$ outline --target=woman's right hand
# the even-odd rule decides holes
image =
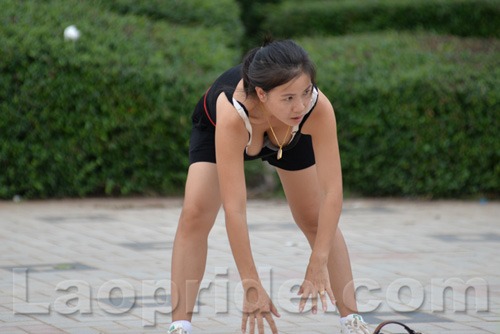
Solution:
[[[244,295],[243,308],[242,326],[241,328],[243,333],[246,333],[247,323],[249,326],[249,334],[255,334],[255,324],[257,323],[258,334],[264,334],[264,319],[268,322],[273,334],[278,332],[277,328],[272,315],[279,317],[281,317],[267,293],[260,283],[253,280],[243,280]]]

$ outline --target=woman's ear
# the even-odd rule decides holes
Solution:
[[[261,102],[266,102],[267,100],[267,94],[263,89],[259,87],[255,87],[255,88],[257,95],[257,96]]]

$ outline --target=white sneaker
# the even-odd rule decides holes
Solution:
[[[191,334],[186,330],[185,330],[181,324],[177,324],[179,325],[172,325],[168,331],[167,334]]]
[[[362,317],[356,314],[352,314],[348,316],[345,322],[341,325],[341,334],[370,334],[369,330],[366,323],[364,322]]]

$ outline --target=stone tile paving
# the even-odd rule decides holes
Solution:
[[[170,259],[176,226],[182,203],[180,199],[103,199],[14,202],[0,202],[0,333],[124,333],[165,333],[169,324],[171,307],[169,291]],[[356,284],[359,307],[367,321],[374,325],[385,320],[401,320],[422,333],[500,333],[500,202],[427,201],[351,199],[345,201],[340,223],[350,251]],[[260,271],[263,283],[270,293],[282,316],[277,322],[280,333],[339,333],[338,314],[333,306],[326,312],[314,316],[309,312],[297,314],[297,300],[293,294],[301,282],[310,252],[305,238],[294,224],[285,200],[251,200],[248,205],[248,220],[254,257]],[[210,236],[207,268],[193,321],[195,333],[239,333],[241,296],[238,276],[225,231],[223,215],[219,214],[216,224]]]

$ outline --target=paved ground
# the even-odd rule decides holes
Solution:
[[[181,205],[181,200],[166,199],[112,200],[85,200],[24,202],[0,202],[0,333],[166,333],[170,317],[169,285],[171,248]],[[487,203],[452,201],[423,202],[419,201],[346,199],[340,223],[350,250],[360,307],[369,323],[374,324],[390,319],[402,320],[415,329],[424,333],[500,333],[500,202]],[[339,333],[338,315],[334,310],[314,316],[309,312],[298,314],[294,292],[303,277],[309,253],[305,239],[293,223],[285,201],[253,201],[249,202],[248,217],[254,255],[263,279],[282,315],[277,321],[281,333]],[[228,244],[221,214],[209,239],[209,258],[203,287],[194,319],[195,333],[239,333],[240,323],[238,277]]]

